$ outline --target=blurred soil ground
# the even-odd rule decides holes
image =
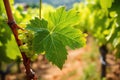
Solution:
[[[87,45],[85,47],[78,49],[74,50],[68,49],[68,53],[69,53],[67,57],[67,59],[64,65],[62,70],[61,70],[54,65],[53,65],[47,61],[43,55],[39,55],[38,59],[34,62],[31,65],[31,66],[36,73],[38,77],[38,80],[83,80],[80,78],[86,75],[86,74],[85,72],[84,74],[84,69],[90,65],[94,62],[96,65],[95,69],[96,67],[97,72],[91,72],[87,74],[88,75],[88,74],[93,75],[89,77],[95,77],[95,73],[100,74],[100,59],[98,49],[97,51],[98,47],[94,43],[93,39],[89,38],[87,42]],[[108,54],[107,57],[107,62],[112,65],[115,65],[113,66],[107,66],[107,80],[120,80],[120,61],[119,59],[116,63],[116,60],[113,54]],[[25,70],[23,65],[22,62],[20,66],[21,72],[22,73],[9,74],[6,76],[6,80],[26,80],[25,77]],[[97,76],[100,80],[100,76],[101,75]],[[92,80],[99,80],[97,79],[89,79]],[[92,70],[87,69],[90,71]],[[95,70],[94,68],[93,70]]]

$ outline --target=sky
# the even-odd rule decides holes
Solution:
[[[56,7],[61,5],[65,5],[69,8],[73,6],[72,5],[76,2],[80,2],[82,0],[42,0],[43,3],[47,3],[52,5]],[[15,3],[19,3],[17,2],[21,3],[25,2],[31,4],[38,4],[39,2],[39,0],[15,0]]]

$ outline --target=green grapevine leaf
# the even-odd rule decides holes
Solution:
[[[85,44],[85,40],[84,36],[81,31],[72,27],[72,26],[75,22],[79,20],[79,18],[78,14],[74,11],[72,10],[66,11],[64,7],[60,7],[62,8],[58,8],[55,12],[51,12],[48,17],[48,19],[47,17],[48,23],[46,20],[42,19],[35,18],[35,20],[31,20],[31,21],[30,25],[29,23],[26,29],[34,31],[33,47],[33,51],[34,49],[36,53],[40,53],[44,51],[47,53],[45,54],[48,60],[52,62],[52,63],[56,65],[60,68],[62,68],[64,63],[67,58],[67,52],[65,47],[68,46],[73,49],[81,47]]]

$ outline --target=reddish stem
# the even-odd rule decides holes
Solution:
[[[16,24],[12,14],[12,9],[11,11],[9,0],[3,0],[6,11],[8,19],[8,24],[10,27],[15,37],[16,41],[18,45],[18,46],[22,45],[22,43],[18,38],[18,31],[17,30],[21,28]],[[30,59],[26,56],[24,52],[21,52],[22,57],[23,59],[23,63],[25,67],[26,70],[27,80],[37,80],[36,76],[35,75],[35,74],[30,67]]]

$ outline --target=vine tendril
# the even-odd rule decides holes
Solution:
[[[42,0],[40,0],[40,4],[39,13],[39,17],[41,20],[41,14],[42,4]]]

